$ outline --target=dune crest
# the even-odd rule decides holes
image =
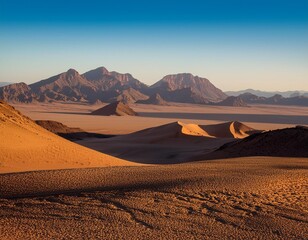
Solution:
[[[0,134],[1,138],[0,147],[0,173],[28,171],[72,168],[97,167],[125,165],[131,165],[132,163],[86,148],[66,140],[42,128],[29,118],[23,115],[12,107],[4,102],[0,102]]]
[[[202,129],[210,136],[218,138],[239,138],[241,139],[251,135],[252,134],[258,132],[262,132],[259,130],[257,130],[250,127],[240,122],[236,121],[233,121],[224,123],[219,124],[209,125],[203,125],[199,127]]]
[[[186,124],[182,122],[178,121],[167,124],[155,127],[149,128],[126,135],[119,137],[122,138],[130,138],[135,140],[142,139],[146,138],[154,142],[155,141],[163,140],[169,138],[192,137],[190,136],[197,137],[209,137],[209,135],[197,125],[195,124]]]
[[[96,110],[91,113],[92,115],[111,116],[113,115],[118,116],[127,116],[125,115],[132,116],[137,116],[138,114],[126,104],[120,101],[116,101]]]
[[[201,136],[210,137],[208,133],[207,133],[202,129],[201,129],[199,125],[195,124],[186,124],[182,122],[178,121],[177,124],[181,126],[181,133],[185,135],[197,136]]]
[[[143,141],[145,138],[152,142],[155,142],[169,138],[205,137],[206,138],[237,138],[241,139],[246,137],[252,134],[252,133],[261,132],[245,125],[245,124],[238,122],[229,122],[220,124],[208,125],[187,124],[179,121],[155,127],[149,128],[126,135],[121,136],[118,138],[129,138],[135,141],[139,139]]]

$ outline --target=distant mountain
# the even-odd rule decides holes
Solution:
[[[119,116],[123,116],[127,115],[134,116],[138,115],[137,113],[126,104],[123,103],[119,101],[117,101],[109,104],[101,108],[96,110],[91,113],[93,115],[112,116],[112,115]]]
[[[308,92],[306,91],[287,91],[283,92],[275,91],[272,92],[268,91],[263,91],[251,89],[245,89],[247,90],[233,91],[226,91],[225,94],[227,94],[229,96],[238,96],[245,93],[250,93],[260,97],[267,97],[265,98],[271,97],[278,94],[284,97],[293,97],[305,94],[308,94]]]
[[[96,85],[92,83],[80,75],[77,71],[73,69],[69,69],[68,71],[41,81],[28,85],[38,98],[39,101],[46,101],[50,100],[63,101],[92,101],[96,100],[97,94],[97,89]]]
[[[148,99],[148,96],[138,91],[133,88],[129,87],[130,88],[120,91],[119,90],[119,95],[109,101],[113,102],[116,101],[121,101],[124,103],[132,103],[136,102],[140,100],[143,100]]]
[[[111,102],[120,101],[124,103],[132,103],[136,102],[148,104],[164,105],[168,102],[191,103],[227,106],[245,106],[248,104],[264,104],[285,105],[308,106],[308,92],[298,91],[290,91],[279,94],[275,92],[265,92],[249,89],[243,91],[233,92],[226,92],[236,96],[228,96],[212,84],[208,79],[195,76],[189,73],[184,73],[168,75],[157,82],[150,87],[138,80],[128,73],[109,72],[106,68],[102,67],[81,74],[73,69],[69,69],[68,71],[37,82],[29,85],[25,83],[15,83],[0,87],[0,99],[8,102],[17,103],[48,102],[56,101],[71,102],[81,102],[93,104],[104,102]]]
[[[273,96],[268,98],[264,97],[259,97],[253,94],[249,93],[245,93],[238,96],[240,98],[245,102],[248,104],[264,104],[281,105],[285,105],[304,106],[308,106],[308,97],[304,96],[301,96],[286,98],[281,95],[277,94]]]
[[[247,93],[249,92],[241,94],[237,97],[240,97],[244,102],[249,103],[256,103],[260,101],[266,100],[266,97],[260,97],[251,93]]]
[[[215,103],[211,103],[212,105],[223,106],[229,106],[240,107],[244,107],[248,106],[246,102],[239,96],[235,97],[236,96],[232,96],[228,97],[224,100],[220,102]]]
[[[289,97],[297,97],[302,95],[301,92],[297,91],[291,94],[290,95]]]
[[[203,104],[211,101],[214,102],[220,101],[228,97],[222,91],[214,86],[208,79],[195,76],[189,73],[182,73],[180,74],[168,75],[150,87],[150,91],[153,93],[159,93],[165,100],[174,102],[193,103],[199,103]]]
[[[183,89],[179,89],[172,91],[168,91],[162,90],[155,93],[159,93],[166,101],[171,102],[186,103],[206,104],[210,102],[208,99],[194,92],[192,88],[181,88]]]
[[[34,93],[33,93],[31,89],[27,84],[23,83],[15,83],[2,87],[0,87],[0,99],[5,101],[7,102],[11,102],[20,103],[18,102],[25,103],[30,103],[36,101],[36,97]]]
[[[58,101],[81,102],[92,103],[121,101],[125,103],[130,103],[148,99],[151,95],[158,94],[165,100],[171,102],[198,103],[202,104],[221,101],[227,97],[222,91],[214,86],[208,79],[195,76],[191,74],[178,74],[166,76],[155,84],[150,87],[136,79],[129,73],[122,74],[114,71],[110,72],[105,67],[101,67],[82,74],[73,69],[69,69],[68,71],[37,82],[29,85],[22,83],[13,84],[4,87],[0,87],[0,99],[11,102],[47,102]]]
[[[109,72],[106,68],[102,67],[95,69],[87,72],[82,75],[84,78],[91,82],[96,86],[103,92],[108,91],[113,91],[124,90],[130,88],[132,88],[141,92],[144,92],[148,87],[147,85],[143,83],[136,79],[130,74],[129,73],[123,74],[116,72]]]
[[[168,103],[157,93],[156,93],[152,95],[147,99],[145,100],[139,100],[135,103],[145,104],[162,105],[168,105]]]
[[[273,104],[286,105],[303,106],[308,106],[308,97],[302,96],[297,96],[299,97],[283,98],[275,98]],[[272,98],[271,99],[272,101]]]
[[[68,71],[51,77],[29,85],[22,83],[13,84],[0,88],[0,99],[11,102],[31,102],[36,101],[41,102],[60,101],[83,102],[93,103],[102,101],[105,102],[112,102],[118,100],[126,102],[134,102],[141,99],[146,99],[149,97],[140,92],[149,87],[134,78],[129,74],[122,74],[115,72],[110,72],[105,68],[102,67],[88,72],[81,75],[74,69],[69,69]]]
[[[0,82],[0,87],[6,86],[14,83],[11,82]]]

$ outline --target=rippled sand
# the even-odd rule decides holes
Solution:
[[[0,238],[5,239],[93,239],[97,238],[106,239],[175,239],[179,238],[186,239],[306,239],[308,232],[308,159],[294,158],[262,158],[258,157],[200,162],[185,164],[140,167],[122,167],[45,171],[0,175]]]

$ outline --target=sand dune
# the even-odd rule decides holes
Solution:
[[[14,106],[24,114],[36,120],[54,120],[62,123],[70,127],[81,128],[88,132],[93,132],[105,134],[126,134],[138,131],[144,129],[178,121],[194,123],[200,125],[216,124],[236,120],[256,129],[272,130],[280,128],[293,127],[296,125],[308,125],[308,107],[267,106],[263,105],[257,106],[252,106],[248,108],[229,107],[189,104],[177,104],[170,106],[159,106],[139,104],[135,104],[131,105],[135,111],[139,114],[139,117],[129,116],[125,117],[125,124],[123,124],[123,119],[116,116],[95,116],[88,114],[105,105],[101,103],[98,105],[90,105],[70,103],[54,103],[50,104],[15,104]]]
[[[220,138],[243,138],[260,131],[247,126],[245,124],[238,122],[229,122],[220,124],[208,125],[204,125],[200,126],[196,124],[186,124],[180,121],[175,122],[156,127],[146,129],[130,134],[124,135],[125,139],[126,137],[138,139],[150,138],[153,140],[150,142],[161,140],[172,137],[173,138],[194,136],[197,137]]]
[[[285,153],[307,153],[307,128],[303,127],[253,134],[256,130],[239,122],[230,122],[207,126],[208,121],[195,124],[186,124],[180,121],[175,121],[161,126],[148,128],[137,132],[107,139],[86,139],[80,142],[85,146],[129,160],[142,163],[164,163],[165,165],[146,165],[130,166],[134,164],[80,146],[65,140],[42,128],[7,104],[0,102],[0,174],[0,188],[0,239],[95,239],[181,239],[305,239],[307,235],[308,212],[307,199],[307,180],[308,158],[272,157],[248,157],[207,161],[206,156],[215,150],[222,153],[219,158],[231,157],[233,152],[242,153],[253,150],[259,152],[263,149],[270,151],[277,149]],[[84,115],[67,115],[67,124],[74,123],[74,127],[91,125],[87,120],[92,119],[96,121],[106,119],[113,124],[118,121],[128,129],[130,123],[138,124],[146,119],[141,117],[122,118],[112,117],[90,116],[87,107]],[[197,156],[203,161],[184,163]],[[50,126],[65,130],[62,125],[52,123]],[[99,166],[118,166],[116,167],[90,168]],[[61,168],[83,168],[73,169],[50,170]],[[154,126],[151,121],[147,126]],[[68,112],[72,107],[67,105]],[[167,163],[182,163],[170,165]]]
[[[111,116],[113,115],[118,116],[137,116],[138,114],[126,104],[120,101],[116,101],[96,110],[91,113],[92,115]]]
[[[72,128],[65,125],[61,123],[56,121],[46,120],[36,120],[35,123],[51,132],[58,134],[63,133],[74,133],[83,132],[85,131],[79,128]]]
[[[256,130],[240,122],[234,121],[230,122],[228,122],[220,124],[208,125],[199,126],[201,127],[208,135],[219,138],[244,138],[254,133],[259,132],[260,132],[260,130]]]
[[[150,128],[145,129],[137,132],[122,136],[119,138],[128,138],[138,140],[136,141],[141,140],[144,142],[147,138],[149,142],[156,142],[160,140],[164,140],[167,138],[172,138],[187,137],[192,136],[201,137],[201,136],[205,137],[209,137],[208,134],[197,125],[195,124],[186,124],[182,122],[178,121],[179,122],[174,122],[156,127]]]
[[[176,142],[176,139],[190,140],[194,142],[206,141],[207,142],[211,141],[215,139],[228,139],[243,138],[253,133],[260,132],[260,131],[249,127],[239,122],[229,122],[221,124],[208,125],[204,125],[200,126],[196,124],[188,124],[178,121],[167,124],[155,127],[149,128],[129,134],[117,137],[109,140],[112,141],[124,140],[128,142],[153,143],[162,143],[168,141],[172,141]]]
[[[87,139],[77,142],[80,144],[93,149],[118,157],[131,161],[143,163],[160,164],[180,163],[189,161],[200,157],[207,153],[214,151],[226,143],[232,142],[237,138],[243,138],[252,133],[258,131],[238,122],[230,122],[221,124],[200,126],[196,124],[188,124],[178,121],[156,127],[149,128],[129,134],[107,139]]]
[[[29,171],[48,169],[78,168],[89,167],[97,167],[123,165],[131,165],[131,163],[85,148],[61,138],[35,124],[31,119],[23,115],[12,107],[4,102],[0,102],[0,134],[1,138],[0,147],[0,173],[8,172]]]
[[[308,128],[306,127],[299,126],[292,128],[281,129],[254,134],[239,141],[228,143],[222,146],[214,152],[201,157],[200,159],[208,159],[215,158],[215,159],[236,157],[253,156],[266,156],[289,157],[308,157]]]
[[[87,132],[82,129],[78,128],[73,128],[56,121],[46,120],[36,120],[35,123],[51,132],[56,134],[64,138],[72,141],[81,140],[87,138],[107,138],[115,136],[113,135],[101,134],[97,133]]]

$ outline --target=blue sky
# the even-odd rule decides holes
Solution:
[[[221,1],[90,1],[77,2],[73,1],[0,1],[0,81],[7,81],[31,83],[65,71],[69,68],[74,68],[81,73],[100,66],[120,72],[129,72],[144,83],[151,84],[170,73],[188,72],[208,78],[217,86],[224,90],[237,90],[247,88],[267,90],[308,90],[308,1],[262,1]]]

